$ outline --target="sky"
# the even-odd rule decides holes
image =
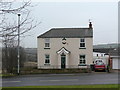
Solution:
[[[31,35],[24,38],[21,38],[21,44],[23,47],[30,48],[36,48],[37,46],[37,36],[51,29],[52,28],[66,28],[64,27],[71,28],[77,28],[88,27],[89,21],[89,19],[91,19],[93,26],[93,32],[94,34],[93,39],[93,43],[94,45],[98,44],[117,43],[118,41],[118,2],[79,2],[67,2],[69,1],[63,2],[57,2],[51,1],[53,2],[49,2],[45,1],[47,2],[32,2],[33,5],[35,5],[35,7],[33,7],[31,13],[31,17],[40,22],[42,22],[40,25],[28,33],[25,33]]]

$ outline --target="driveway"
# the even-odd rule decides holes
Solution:
[[[71,74],[45,74],[29,75],[22,75],[14,77],[8,78],[3,78],[2,81],[2,86],[5,87],[23,86],[40,86],[55,85],[85,85],[100,84],[118,84],[118,74],[117,72],[111,73],[101,72],[98,72],[94,73],[87,73]]]

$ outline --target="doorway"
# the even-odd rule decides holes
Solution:
[[[65,69],[66,67],[66,55],[63,53],[61,56],[61,69]]]

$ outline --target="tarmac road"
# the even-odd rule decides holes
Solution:
[[[87,73],[71,74],[45,74],[29,75],[22,75],[9,78],[3,78],[2,81],[2,86],[5,87],[23,86],[41,86],[56,85],[84,85],[99,84],[118,84],[118,74],[117,72],[111,73],[101,72],[97,72],[95,73]]]

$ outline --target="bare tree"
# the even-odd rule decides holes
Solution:
[[[24,0],[22,2],[18,2],[14,0],[10,2],[4,2],[4,0],[0,0],[0,17],[1,15],[0,20],[0,39],[2,40],[3,46],[3,57],[2,61],[3,69],[4,67],[7,71],[11,72],[12,68],[13,69],[12,65],[15,65],[10,63],[16,63],[17,59],[16,61],[17,53],[16,55],[17,40],[18,32],[17,34],[18,28],[19,26],[20,28],[20,35],[21,37],[24,36],[25,33],[33,29],[38,25],[41,23],[39,22],[35,22],[30,16],[30,10],[31,12],[30,8],[32,7],[34,6],[32,6],[30,1],[24,2]],[[19,13],[22,15],[19,25],[18,24],[17,18],[16,18]],[[21,52],[23,53],[23,49]],[[10,69],[11,67],[11,71]],[[22,58],[22,55],[21,56]],[[13,57],[10,57],[11,56]]]

